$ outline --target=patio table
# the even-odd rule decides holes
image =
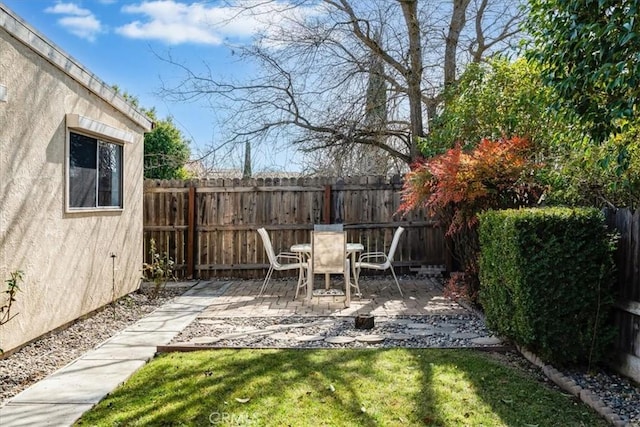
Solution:
[[[347,243],[346,246],[347,256],[351,256],[351,270],[354,280],[356,288],[358,288],[355,266],[357,253],[364,251],[364,246],[360,243]],[[309,258],[311,254],[311,243],[303,243],[301,244],[295,244],[290,247],[290,251],[296,253],[300,253]],[[307,289],[307,299],[311,299],[313,295],[313,272],[311,271],[309,275]],[[325,278],[325,288],[329,290],[329,274],[326,274]]]

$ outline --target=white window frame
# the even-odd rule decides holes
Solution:
[[[135,138],[134,134],[85,117],[77,114],[66,114],[65,175],[65,209],[66,213],[90,212],[122,212],[125,208],[125,199],[126,177],[125,171],[126,157],[126,144],[135,142]],[[70,169],[71,163],[70,158],[71,132],[84,136],[96,139],[98,151],[100,141],[121,146],[120,181],[120,196],[121,206],[103,206],[81,207],[74,207],[70,205]],[[98,196],[96,192],[96,206]],[[95,173],[98,174],[98,168]]]

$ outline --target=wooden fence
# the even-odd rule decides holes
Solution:
[[[622,373],[640,382],[640,209],[634,212],[628,209],[621,209],[617,210],[607,209],[605,213],[608,225],[620,234],[616,256],[616,264],[618,272],[618,287],[617,291],[618,301],[616,306],[615,321],[619,332],[616,340],[617,358],[615,365],[616,369]]]
[[[348,235],[348,242],[361,242],[367,251],[388,251],[394,231],[399,226],[406,227],[393,263],[401,271],[424,265],[440,265],[445,263],[445,255],[443,234],[436,221],[429,219],[425,212],[417,211],[402,217],[396,214],[401,202],[402,182],[400,178],[360,177],[347,179],[323,178],[266,179],[224,179],[193,181],[146,181],[144,195],[144,229],[145,259],[149,261],[149,242],[154,239],[159,252],[165,252],[176,262],[178,275],[182,278],[238,277],[253,278],[264,276],[269,263],[256,228],[264,227],[268,230],[276,251],[287,250],[291,245],[310,241],[310,233],[314,224],[331,223],[343,223]]]

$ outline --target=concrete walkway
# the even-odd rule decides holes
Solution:
[[[0,427],[35,426],[67,426],[72,424],[151,359],[156,352],[157,346],[164,346],[198,317],[246,317],[302,315],[309,316],[354,316],[363,312],[386,316],[452,314],[469,313],[461,307],[443,297],[437,279],[423,278],[412,278],[400,281],[405,297],[401,296],[391,280],[373,280],[361,282],[362,298],[354,297],[350,308],[345,308],[341,298],[334,300],[323,297],[308,302],[300,296],[294,301],[294,283],[286,280],[272,280],[263,297],[256,297],[262,281],[243,280],[202,282],[66,366],[12,398],[0,410]]]
[[[203,311],[212,304],[218,296],[223,295],[231,283],[227,282],[204,282],[195,286],[169,303],[163,306],[61,369],[12,398],[6,405],[0,408],[0,423],[2,427],[66,426],[71,425],[79,418],[151,359],[156,352],[156,347],[168,343]]]

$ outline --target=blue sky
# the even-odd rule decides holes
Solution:
[[[175,124],[191,142],[193,155],[219,141],[220,135],[217,131],[213,111],[202,103],[184,103],[168,102],[157,94],[163,82],[177,81],[180,75],[178,70],[157,57],[168,55],[190,67],[200,67],[205,60],[215,74],[239,76],[250,72],[249,67],[235,60],[225,42],[246,43],[260,26],[258,22],[248,19],[227,20],[232,14],[217,1],[158,0],[0,0],[25,21],[77,60],[109,85],[115,85],[139,98],[141,106],[148,108],[155,107],[160,117],[172,116]],[[268,147],[252,154],[254,171],[268,169],[295,170],[295,156],[289,151],[273,156]],[[238,161],[225,165],[236,166]],[[241,159],[240,152],[235,159]]]

